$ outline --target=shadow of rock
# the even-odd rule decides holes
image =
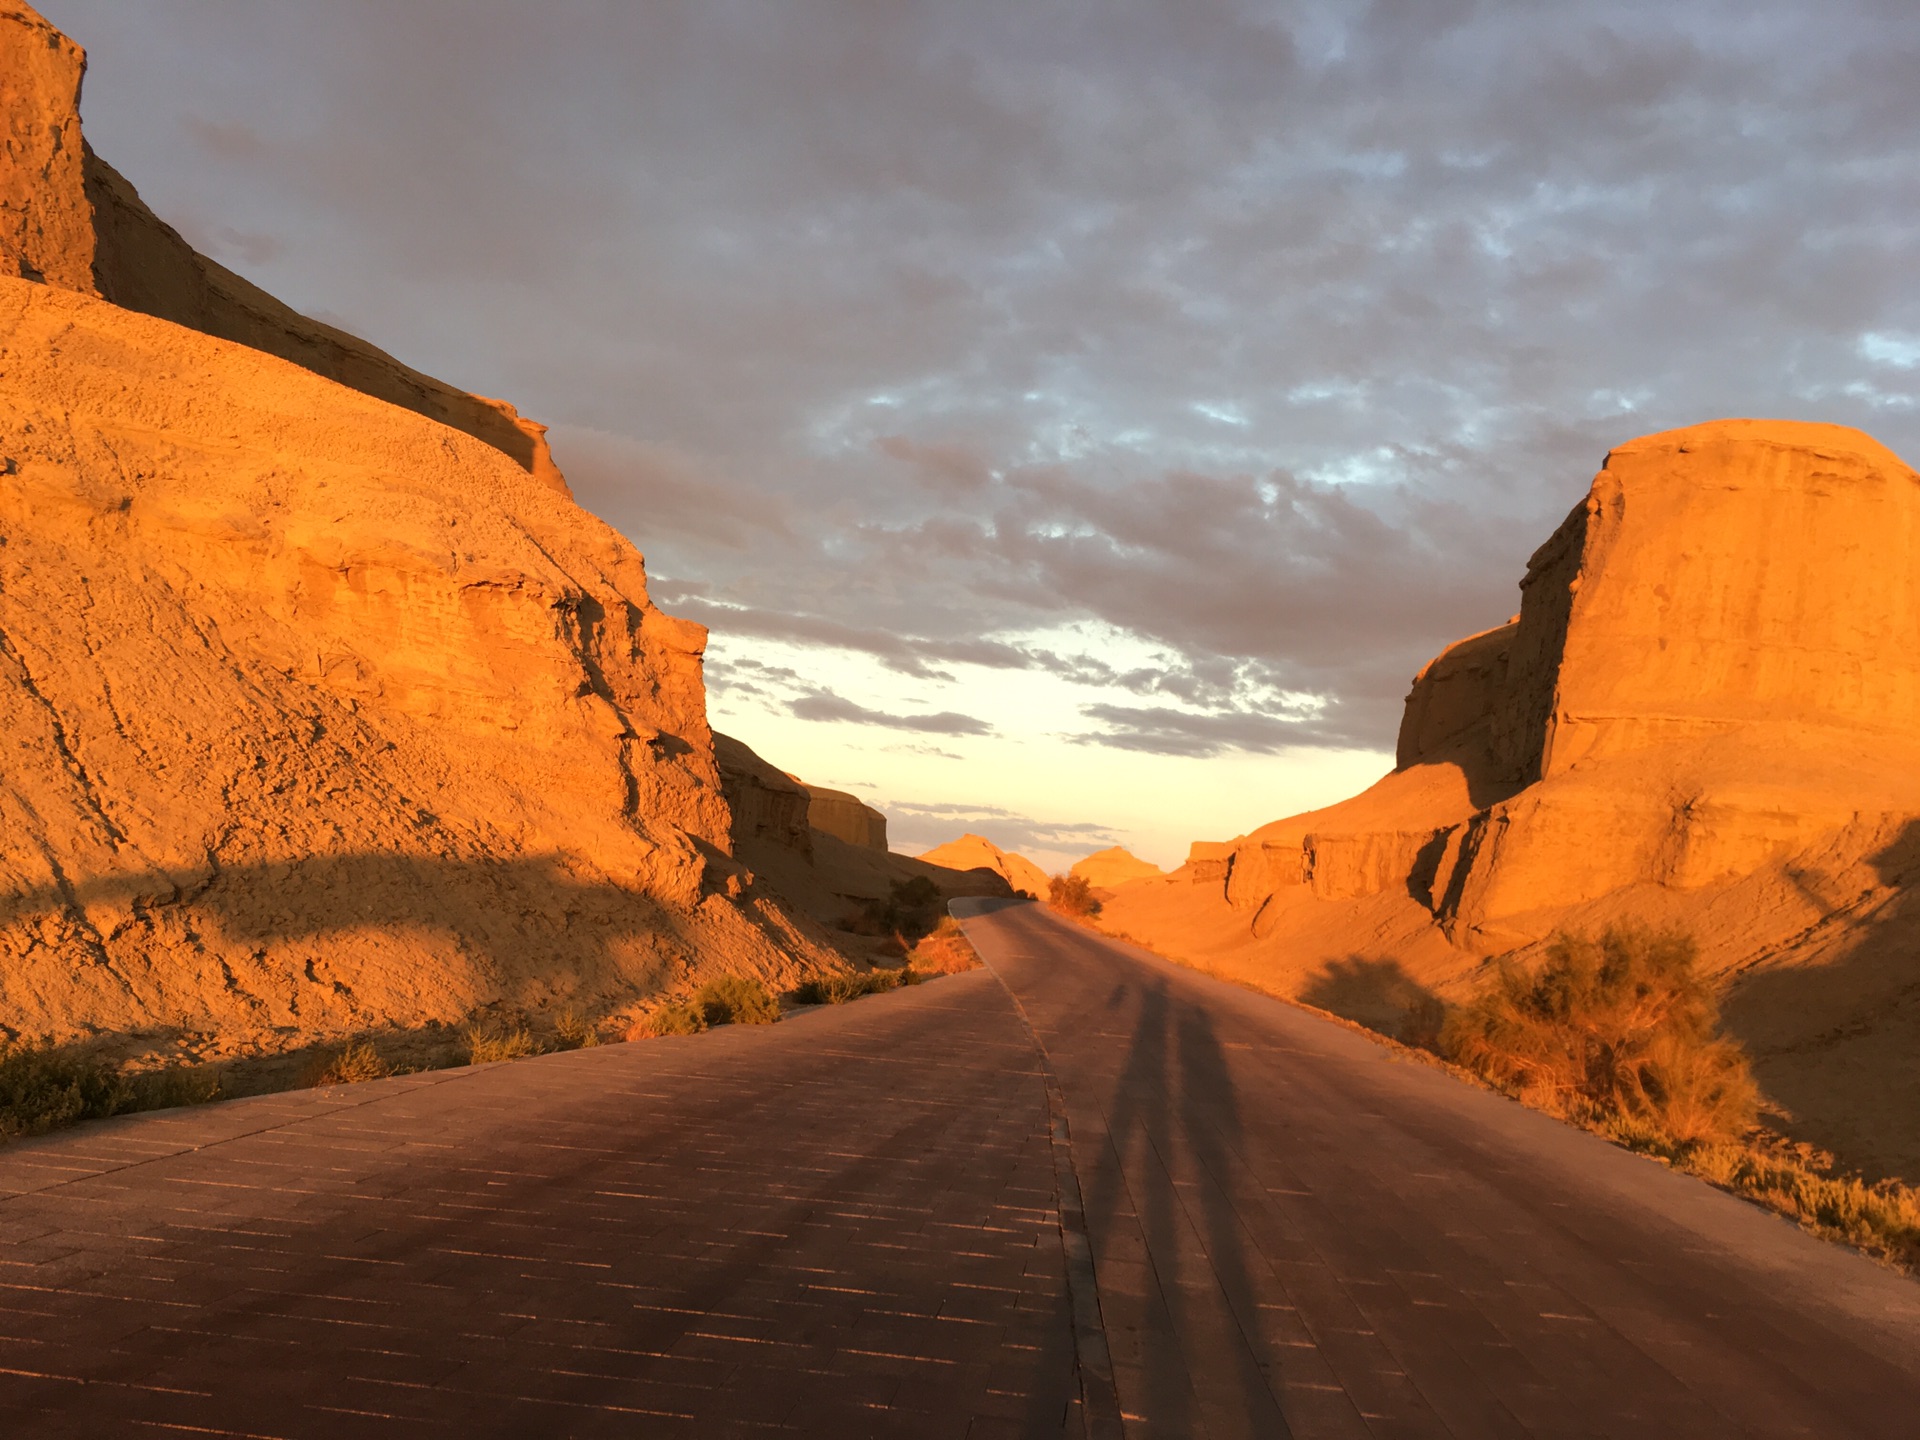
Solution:
[[[830,952],[776,900],[752,887],[736,898],[713,894],[688,909],[664,905],[638,886],[624,886],[577,857],[549,854],[508,859],[360,852],[179,874],[128,871],[0,897],[0,1026],[6,1033],[74,1037],[187,1030],[287,1050],[319,1037],[457,1021],[500,1005],[535,1011],[565,1005],[612,1011],[705,970],[740,968],[783,988],[813,973]]]
[[[1297,996],[1300,1000],[1380,1033],[1397,1037],[1411,1009],[1435,1002],[1435,994],[1410,976],[1397,959],[1354,956],[1328,962],[1310,977]]]
[[[1782,1112],[1774,1122],[1794,1139],[1811,1142],[1872,1179],[1892,1177],[1920,1182],[1920,895],[1920,821],[1910,821],[1868,859],[1879,886],[1838,907],[1804,935],[1735,979],[1722,1004],[1725,1028],[1748,1049],[1766,1098]]]

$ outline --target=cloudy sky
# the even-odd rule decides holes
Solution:
[[[857,790],[889,811],[898,848],[918,849],[970,827],[1052,863],[1120,839],[1154,860],[1356,790],[1386,769],[1406,681],[1438,646],[1511,614],[1526,556],[1583,492],[1609,443],[1721,415],[1768,415],[1852,423],[1920,459],[1920,8],[1909,1],[1307,0],[406,0],[38,0],[93,56],[84,112],[92,143],[200,247],[282,296],[441,376],[552,423],[555,452],[581,499],[640,544],[663,607],[708,623],[715,722],[805,778]]]

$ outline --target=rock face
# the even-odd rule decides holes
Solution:
[[[888,851],[885,816],[850,793],[811,785],[805,787],[809,798],[808,822],[815,831],[831,835],[850,845],[884,853]]]
[[[542,482],[565,490],[544,439],[545,427],[523,419],[505,402],[479,398],[410,368],[364,341],[298,313],[195,250],[145,206],[132,186],[93,152],[81,132],[79,108],[85,52],[24,3],[0,0],[0,113],[4,116],[6,156],[0,171],[0,275],[43,281],[279,356],[342,384],[462,430],[507,454]]]
[[[714,969],[756,972],[780,984],[845,962],[731,856],[735,832],[705,715],[701,627],[667,617],[649,602],[642,556],[619,535],[571,503],[532,427],[301,318],[191,254],[84,148],[76,122],[81,53],[29,9],[0,5],[0,102],[7,116],[8,167],[0,177],[0,361],[0,927],[0,1024],[7,1034],[217,1036],[229,1050],[273,1049],[352,1030],[456,1020],[492,1005],[611,1008]]]
[[[1049,888],[1048,876],[1035,863],[1018,854],[1004,851],[984,837],[970,833],[923,853],[921,859],[929,863],[956,869],[988,869],[1004,878],[1015,892],[1023,891],[1037,898],[1045,899]]]
[[[1165,873],[1158,867],[1136,857],[1122,847],[1115,846],[1089,855],[1074,863],[1069,873],[1084,879],[1095,889],[1110,890],[1132,881],[1160,877]]]
[[[772,766],[739,740],[716,733],[715,742],[725,794],[733,813],[733,853],[759,877],[817,922],[836,930],[858,921],[868,902],[887,901],[894,886],[920,878],[931,881],[944,897],[1006,897],[1012,892],[1000,874],[990,869],[961,869],[889,852],[884,845],[884,818],[846,793],[811,787]],[[835,939],[846,949],[869,949],[876,936],[856,937],[842,931]],[[845,805],[821,803],[821,796],[850,803],[878,822],[877,826],[848,813]],[[878,831],[882,844],[866,843]],[[833,828],[819,824],[823,814]],[[849,830],[862,839],[846,839]]]
[[[1894,1024],[1920,1034],[1920,980],[1881,965],[1874,980],[1799,988],[1779,977],[1815,965],[1838,966],[1900,924],[1920,787],[1920,477],[1872,438],[1837,426],[1727,420],[1647,437],[1614,449],[1582,502],[1528,563],[1518,617],[1448,648],[1417,676],[1406,705],[1394,771],[1361,797],[1217,844],[1201,844],[1176,876],[1129,886],[1108,909],[1109,923],[1154,943],[1307,994],[1363,962],[1444,993],[1465,982],[1481,956],[1532,946],[1557,929],[1636,919],[1692,927],[1710,964],[1739,977],[1728,1002],[1780,1093],[1795,1089],[1795,1066]],[[1874,1142],[1908,1170],[1920,1169],[1920,1111],[1897,1139]],[[1408,992],[1385,985],[1378,1014],[1348,985],[1357,1018],[1386,1021]],[[1827,1103],[1808,1090],[1790,1107],[1808,1115]]]

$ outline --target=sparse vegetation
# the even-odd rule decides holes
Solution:
[[[702,1008],[690,1002],[676,1002],[661,1008],[638,1022],[630,1033],[630,1038],[695,1034],[707,1030],[709,1026]]]
[[[0,1140],[36,1135],[84,1120],[103,1118],[123,1113],[201,1103],[217,1098],[221,1089],[218,1074],[180,1069],[133,1073],[85,1056],[71,1047],[25,1040],[0,1043]]]
[[[307,1083],[312,1088],[357,1083],[384,1078],[394,1073],[392,1067],[380,1057],[371,1042],[363,1040],[352,1043],[319,1065],[312,1073]]]
[[[883,993],[896,989],[902,982],[902,971],[876,970],[868,973],[836,975],[805,982],[793,993],[800,1004],[841,1004],[870,994]]]
[[[598,1028],[573,1007],[568,1007],[555,1018],[555,1044],[557,1049],[568,1050],[593,1047],[602,1043]]]
[[[701,1012],[706,1026],[726,1024],[771,1024],[778,1020],[780,1011],[777,999],[759,979],[750,976],[726,975],[707,982],[694,994],[693,1003]]]
[[[131,1086],[114,1068],[80,1058],[62,1047],[25,1041],[6,1044],[0,1051],[0,1135],[9,1138],[39,1134],[80,1120],[110,1116],[131,1106]]]
[[[957,973],[979,968],[980,962],[958,921],[949,916],[943,916],[933,930],[919,942],[908,957],[909,973],[917,979]]]
[[[540,1052],[540,1047],[526,1024],[518,1024],[497,1031],[477,1025],[466,1030],[467,1063],[473,1065],[523,1058]]]
[[[1102,908],[1100,901],[1093,894],[1091,885],[1084,877],[1067,874],[1056,874],[1049,879],[1049,905],[1062,914],[1077,918],[1090,918],[1098,915]]]
[[[1744,1050],[1717,1031],[1717,1005],[1708,984],[1695,974],[1695,944],[1686,934],[1617,928],[1598,939],[1558,935],[1537,972],[1502,962],[1477,996],[1451,1012],[1431,999],[1410,1008],[1401,1037],[1477,1073],[1518,1098],[1791,1217],[1813,1232],[1844,1241],[1906,1269],[1920,1267],[1920,1192],[1892,1180],[1874,1184],[1836,1173],[1833,1157],[1755,1126],[1758,1093]]]
[[[886,900],[869,900],[848,927],[855,933],[890,937],[898,954],[904,955],[937,926],[944,913],[944,898],[936,885],[927,876],[916,876],[908,880],[892,883]]]

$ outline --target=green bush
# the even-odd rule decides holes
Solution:
[[[759,979],[750,976],[726,975],[707,982],[695,993],[692,1003],[701,1013],[707,1026],[726,1024],[770,1024],[778,1021],[780,1012],[777,999]]]
[[[856,933],[886,936],[896,939],[903,953],[936,927],[945,912],[945,900],[936,884],[927,876],[915,876],[908,880],[892,883],[886,900],[869,900],[849,927]]]
[[[1532,973],[1503,961],[1477,996],[1447,1016],[1439,1039],[1442,1053],[1539,1107],[1577,1119],[1603,1123],[1616,1117],[1649,1124],[1681,1145],[1726,1140],[1742,1135],[1754,1122],[1758,1095],[1745,1054],[1737,1044],[1717,1034],[1717,1006],[1708,985],[1695,972],[1696,946],[1684,933],[1613,928],[1598,940],[1568,935],[1555,936],[1543,965]]]
[[[912,983],[903,971],[878,970],[864,974],[843,974],[805,982],[794,991],[797,1002],[803,1004],[844,1003],[867,995],[891,991],[903,983]]]

